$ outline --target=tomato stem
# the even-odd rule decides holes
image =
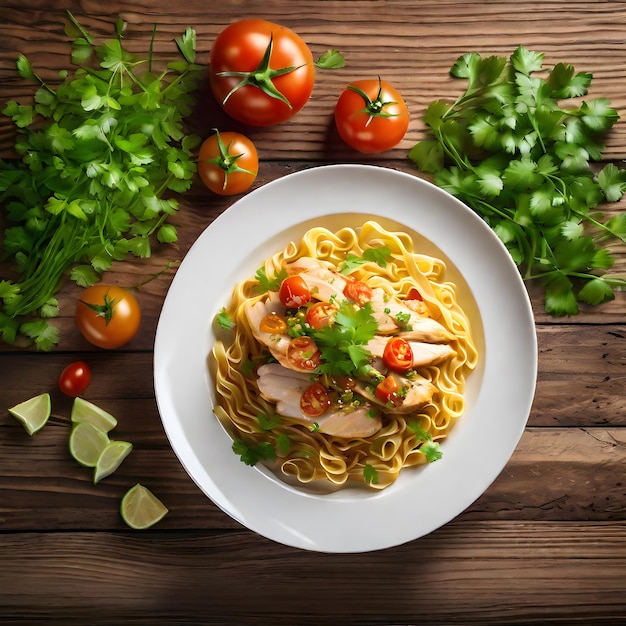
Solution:
[[[361,96],[365,102],[365,106],[361,112],[365,113],[369,116],[365,126],[367,127],[375,117],[389,118],[398,116],[398,114],[387,113],[384,110],[386,106],[397,104],[397,101],[382,101],[382,82],[380,76],[378,78],[379,88],[375,99],[373,100],[361,89],[353,85],[348,85],[347,88]]]
[[[223,106],[236,91],[245,86],[251,86],[260,89],[267,95],[283,102],[291,109],[292,106],[288,99],[276,87],[273,82],[274,79],[297,70],[305,65],[293,66],[277,69],[270,68],[270,62],[273,45],[273,35],[270,35],[270,39],[268,45],[260,62],[256,69],[250,72],[230,71],[219,72],[217,76],[232,77],[241,77],[242,79],[226,96],[222,102]]]
[[[218,129],[214,128],[216,135],[219,152],[219,156],[211,159],[207,159],[206,162],[211,163],[223,170],[224,174],[224,178],[223,189],[226,189],[229,175],[235,172],[245,173],[246,174],[255,175],[255,172],[239,167],[237,161],[245,154],[243,153],[236,155],[230,154],[230,149],[232,142],[227,145],[224,143]]]

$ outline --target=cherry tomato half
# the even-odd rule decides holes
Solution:
[[[337,309],[337,308],[330,303],[326,302],[317,302],[308,309],[306,313],[306,321],[314,330],[318,330],[332,323],[334,315]]]
[[[287,360],[294,369],[300,370],[311,371],[317,368],[321,361],[321,353],[318,347],[310,337],[306,336],[301,336],[291,340],[287,350]]]
[[[396,372],[406,372],[412,368],[413,360],[413,352],[408,341],[400,337],[391,337],[386,344],[383,353],[383,361],[387,367]]]
[[[408,109],[400,93],[386,81],[369,79],[356,81],[347,86],[340,95],[336,104],[334,115],[337,129],[340,136],[347,145],[363,153],[378,153],[394,148],[403,138],[409,126],[409,114]]]
[[[82,395],[89,385],[91,381],[91,369],[84,361],[77,361],[70,364],[64,368],[60,375],[58,382],[59,389],[65,394],[71,397],[76,397]]]
[[[263,317],[259,325],[259,330],[266,333],[277,334],[284,333],[287,329],[287,323],[284,317],[276,313],[270,313]]]
[[[261,19],[246,19],[234,23],[224,29],[215,40],[210,55],[210,83],[214,95],[226,113],[238,121],[255,126],[270,126],[287,120],[301,109],[309,99],[313,88],[315,71],[313,56],[305,42],[293,31],[283,26]]]
[[[324,414],[329,409],[331,402],[328,394],[324,386],[319,383],[312,383],[302,392],[300,400],[300,407],[303,413],[309,417],[318,417]]]
[[[85,290],[77,304],[75,318],[77,326],[84,337],[92,344],[105,349],[112,349],[117,348],[125,344],[135,336],[139,328],[141,319],[141,309],[135,297],[130,291],[118,286],[98,284]]]
[[[414,300],[423,301],[423,298],[421,294],[418,290],[417,288],[413,287],[412,286],[408,293],[406,299],[409,300]]]
[[[366,302],[371,300],[373,293],[371,288],[363,282],[354,278],[348,278],[348,279],[344,288],[343,293],[348,300],[359,304],[363,304]]]
[[[305,280],[299,275],[295,275],[285,278],[281,284],[279,291],[279,298],[282,304],[288,308],[297,308],[304,305],[309,302],[311,295]]]
[[[375,395],[377,399],[384,403],[390,403],[396,406],[400,404],[401,400],[398,394],[400,390],[400,386],[395,378],[391,374],[378,384],[375,390]]]
[[[259,162],[257,150],[252,141],[242,134],[235,132],[217,132],[205,140],[200,147],[198,159],[198,173],[205,186],[213,192],[220,195],[233,195],[241,193],[248,189],[253,183],[258,173]]]

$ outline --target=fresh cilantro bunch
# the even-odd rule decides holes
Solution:
[[[5,341],[13,344],[20,335],[32,339],[40,350],[50,350],[59,340],[59,331],[46,320],[59,312],[54,295],[67,275],[81,286],[90,286],[116,261],[130,253],[138,257],[150,257],[152,235],[161,243],[175,243],[178,233],[168,219],[179,207],[171,192],[183,192],[189,188],[196,167],[192,152],[200,139],[186,132],[183,123],[194,102],[193,94],[203,67],[195,64],[195,31],[189,27],[176,43],[181,58],[157,69],[152,53],[156,27],[145,59],[130,53],[124,46],[123,36],[126,24],[120,19],[116,25],[116,37],[98,45],[69,12],[66,34],[73,39],[71,56],[76,68],[74,72],[60,72],[60,84],[52,86],[37,75],[26,57],[20,54],[16,64],[20,76],[37,84],[32,106],[9,101],[2,112],[12,119],[18,130],[15,148],[22,161],[0,162],[0,200],[5,206],[8,225],[3,236],[4,259],[14,261],[17,279],[0,281],[0,332]]]
[[[595,305],[615,298],[614,290],[626,286],[625,276],[608,274],[615,260],[608,244],[626,242],[626,212],[605,220],[596,208],[599,203],[619,201],[626,189],[626,173],[609,163],[595,177],[589,166],[590,162],[600,160],[604,147],[600,140],[618,119],[618,115],[605,98],[592,99],[564,108],[560,101],[586,96],[592,79],[591,73],[576,72],[572,65],[560,63],[539,77],[544,55],[520,47],[508,58],[468,53],[459,58],[451,69],[452,76],[468,81],[466,90],[453,104],[439,100],[431,103],[423,116],[431,137],[416,144],[408,156],[422,170],[433,174],[435,183],[463,201],[485,220],[505,244],[526,280],[539,280],[545,288],[545,310],[555,316],[578,314],[578,302]]]

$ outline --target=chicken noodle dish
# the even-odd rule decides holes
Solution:
[[[233,450],[249,466],[261,462],[289,483],[302,484],[323,482],[331,489],[359,483],[378,490],[389,486],[404,468],[423,465],[441,458],[440,444],[465,409],[464,389],[467,375],[475,368],[478,357],[467,315],[457,301],[456,285],[446,280],[445,261],[415,251],[412,238],[404,232],[390,232],[371,220],[357,229],[343,228],[335,232],[319,227],[309,229],[298,243],[292,243],[266,260],[254,275],[235,286],[230,302],[214,320],[223,330],[212,351],[217,403],[213,411],[233,439]]]

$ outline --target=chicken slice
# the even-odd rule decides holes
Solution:
[[[391,297],[380,288],[374,288],[371,303],[374,317],[378,325],[379,333],[384,334],[396,334],[406,328],[411,328],[411,339],[432,343],[445,343],[454,339],[454,335],[438,322],[430,317],[423,317],[402,303],[399,299]]]
[[[358,393],[373,403],[383,407],[385,412],[395,414],[406,414],[414,411],[429,402],[432,398],[436,389],[434,385],[424,378],[420,377],[408,379],[397,374],[392,373],[399,387],[404,389],[405,393],[402,400],[402,403],[397,406],[392,406],[378,399],[375,395],[372,386],[365,384],[358,380],[355,389]]]
[[[371,415],[372,407],[369,403],[336,411],[330,410],[318,417],[314,418],[303,413],[300,407],[300,398],[305,389],[312,384],[311,376],[285,368],[278,364],[273,363],[259,366],[257,383],[262,397],[271,402],[276,403],[276,412],[280,415],[291,418],[309,427],[316,423],[320,431],[326,434],[344,438],[358,438],[367,437],[376,433],[382,428],[382,421],[379,414]]]
[[[313,297],[324,302],[334,301],[339,302],[345,298],[343,291],[346,285],[347,281],[346,277],[341,274],[326,267],[317,260],[309,257],[303,257],[285,266],[288,275],[299,274],[305,282]]]

